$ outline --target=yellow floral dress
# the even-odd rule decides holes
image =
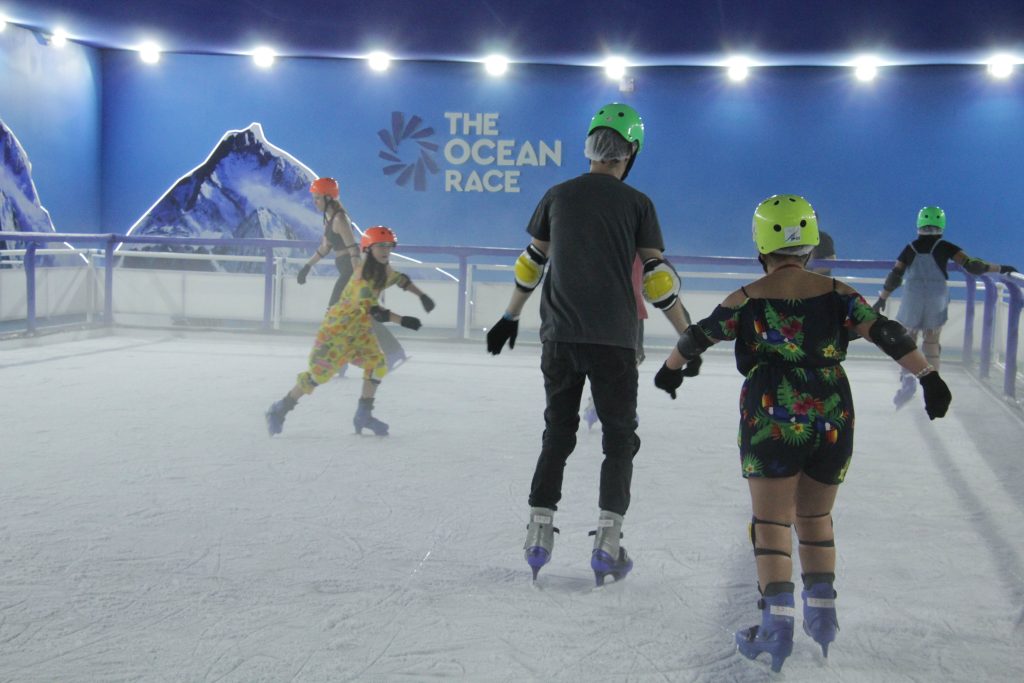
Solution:
[[[375,289],[360,276],[353,275],[342,292],[338,301],[328,309],[318,331],[314,344],[309,356],[309,369],[298,375],[298,383],[305,394],[312,393],[315,387],[327,381],[348,363],[362,368],[364,379],[381,380],[388,372],[386,358],[373,331],[370,308],[377,304],[382,291],[398,282],[401,277],[401,272],[391,271],[382,289]]]

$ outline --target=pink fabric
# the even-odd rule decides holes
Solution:
[[[644,302],[642,286],[643,270],[643,265],[639,256],[636,256],[633,263],[632,274],[632,281],[638,314],[638,319],[643,320],[648,319],[648,313]]]

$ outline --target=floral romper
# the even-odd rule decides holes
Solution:
[[[743,477],[790,477],[801,472],[824,484],[841,484],[849,467],[853,444],[854,408],[847,376],[841,365],[850,339],[850,327],[879,317],[859,294],[843,294],[833,291],[815,297],[793,300],[747,298],[738,308],[717,307],[711,315],[696,324],[714,341],[735,340],[736,367],[746,378],[740,394],[741,416],[738,441]]]
[[[319,329],[309,357],[309,370],[298,374],[298,383],[305,394],[310,394],[318,385],[328,381],[343,365],[350,364],[363,368],[363,379],[380,381],[387,373],[388,368],[385,356],[373,331],[372,318],[369,313],[370,308],[377,304],[381,292],[396,283],[402,276],[398,271],[392,271],[381,290],[375,290],[366,280],[354,276],[350,278],[338,301],[328,309]]]

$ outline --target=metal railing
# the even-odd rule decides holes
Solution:
[[[7,335],[32,336],[39,331],[37,288],[40,273],[51,269],[38,267],[37,256],[79,254],[89,277],[90,289],[85,314],[88,325],[115,326],[119,313],[115,308],[115,273],[133,258],[261,263],[260,273],[244,275],[251,280],[262,279],[262,314],[254,321],[260,331],[280,330],[284,321],[285,284],[291,282],[292,265],[304,262],[307,258],[282,255],[280,251],[302,250],[307,254],[318,246],[316,241],[142,237],[109,234],[18,233],[2,233],[7,242],[24,242],[26,248],[0,250],[0,265],[24,268],[24,317],[8,325]],[[993,368],[1002,369],[1002,394],[1017,406],[1020,315],[1024,304],[1023,279],[1020,274],[971,276],[952,263],[950,268],[963,274],[964,282],[949,282],[963,311],[962,364],[984,382],[990,382]],[[438,273],[451,291],[455,315],[449,330],[453,338],[468,339],[499,315],[511,283],[510,267],[521,250],[512,248],[402,245],[395,257],[405,260],[405,265]],[[683,272],[687,304],[695,299],[703,303],[720,300],[724,288],[714,282],[721,280],[749,281],[761,272],[754,258],[668,255],[669,259]],[[835,259],[818,263],[843,274],[841,278],[870,296],[874,292],[860,285],[881,283],[880,275],[891,269],[892,261]],[[251,250],[263,256],[245,256],[222,253],[158,252],[119,248],[125,244],[206,248],[212,251]],[[452,256],[452,263],[423,263],[412,256]],[[977,291],[985,292],[980,322],[976,310]],[[523,329],[539,326],[539,318],[524,316]],[[322,312],[321,308],[306,316],[305,322],[314,324]],[[62,242],[71,249],[45,249],[44,244]],[[658,318],[650,319],[653,336],[659,336]],[[10,284],[11,267],[0,271]],[[258,295],[254,292],[244,295],[251,304]],[[975,336],[980,331],[980,347],[975,349]],[[0,314],[6,298],[0,290]],[[144,272],[144,268],[128,268],[126,272]],[[73,245],[97,245],[87,249]],[[672,334],[666,326],[661,333]]]
[[[967,295],[963,349],[963,361],[983,380],[989,380],[993,365],[1003,367],[1003,394],[1016,403],[1018,377],[1019,333],[1021,312],[1024,307],[1024,278],[1018,273],[1002,275],[989,274],[978,277],[965,273],[967,284]],[[981,342],[975,367],[974,341],[976,297],[979,281],[984,291],[984,300],[981,325]],[[997,320],[1005,316],[1005,337],[997,344]]]

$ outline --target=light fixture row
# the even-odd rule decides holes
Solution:
[[[845,65],[852,68],[858,81],[868,82],[874,80],[885,65],[884,60],[871,56],[862,56]],[[994,56],[986,62],[987,71],[994,77],[1001,79],[1008,78],[1021,60],[1009,54],[1000,54]],[[729,79],[738,82],[746,80],[753,69],[762,66],[744,57],[733,57],[723,63]],[[626,77],[629,65],[625,58],[613,56],[607,58],[601,65],[609,79],[619,81]],[[507,57],[494,54],[486,57],[481,61],[487,73],[492,76],[502,76],[507,72],[511,63]],[[379,72],[387,71],[393,59],[389,54],[376,50],[365,57],[370,69]],[[272,48],[261,47],[252,51],[251,55],[256,65],[266,69],[272,66],[276,58]],[[155,63],[159,58],[159,52],[154,46],[140,48],[140,57],[148,63]]]
[[[874,80],[885,63],[874,56],[863,56],[846,65],[853,68],[855,77],[859,80],[866,82]],[[1023,61],[1012,55],[999,53],[986,62],[987,72],[995,78],[1004,79],[1012,75],[1015,65]],[[743,57],[732,57],[722,63],[730,80],[740,82],[748,78],[752,69],[762,65]],[[628,63],[624,58],[612,56],[607,58],[602,65],[608,78],[619,82],[627,75]],[[494,54],[483,58],[482,63],[487,73],[493,76],[502,76],[508,71],[510,60],[505,56]],[[262,68],[271,68],[277,56],[271,47],[257,47],[250,54],[255,64]],[[370,68],[381,73],[389,68],[393,58],[385,52],[375,51],[365,57]],[[137,48],[141,60],[148,64],[156,64],[160,61],[161,50],[155,43],[147,42]],[[62,47],[68,42],[68,34],[63,28],[56,28],[48,37],[48,43],[54,47]],[[0,15],[0,31],[4,30],[8,22],[4,16]]]

